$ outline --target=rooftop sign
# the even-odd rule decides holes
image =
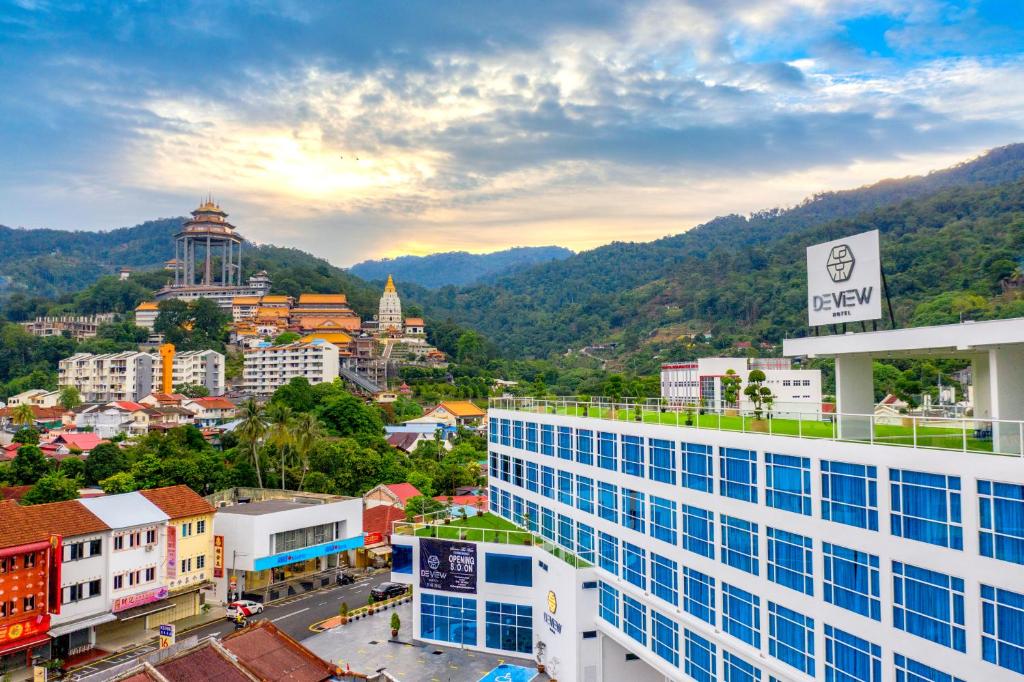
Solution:
[[[841,239],[813,246],[807,248],[808,316],[810,326],[879,319],[882,315],[882,293],[879,236],[877,229]]]

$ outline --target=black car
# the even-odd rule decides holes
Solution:
[[[383,582],[372,589],[370,593],[371,597],[376,601],[384,600],[403,595],[407,592],[408,586],[404,584],[391,582]]]
[[[344,572],[339,572],[336,577],[336,583],[338,586],[351,584],[355,582],[354,576]]]

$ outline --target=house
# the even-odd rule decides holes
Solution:
[[[394,521],[406,521],[404,510],[398,507],[385,504],[381,504],[363,510],[364,547],[369,563],[386,558],[391,552],[391,535]]]
[[[56,428],[61,426],[63,417],[68,412],[62,407],[42,407],[35,405],[30,405],[34,417],[33,424],[36,428]],[[9,406],[4,408],[0,409],[0,426],[6,427],[10,430],[17,430],[13,424],[13,415],[16,408]]]
[[[424,414],[424,418],[434,418],[450,426],[478,426],[486,416],[486,412],[469,401],[444,401]]]
[[[182,405],[184,409],[191,411],[194,415],[194,420],[197,426],[213,426],[234,418],[238,413],[237,405],[224,397],[202,397],[193,399],[186,399]]]
[[[150,407],[173,405],[171,406],[181,406],[187,397],[183,395],[174,393],[170,394],[154,391],[137,401],[138,403]]]
[[[415,450],[418,444],[428,439],[421,434],[409,432],[402,432],[389,434],[386,439],[389,445],[404,452],[409,453]]]
[[[116,401],[108,404],[85,404],[76,409],[74,413],[74,425],[79,430],[90,429],[101,437],[110,438],[118,434],[141,435],[148,432],[149,417],[146,412],[148,408],[142,404],[130,401]]]
[[[59,405],[59,401],[60,391],[50,391],[43,389],[31,389],[7,398],[7,406],[12,407],[25,404],[35,406],[52,408]]]
[[[381,484],[373,488],[363,495],[364,509],[370,509],[376,506],[383,505],[404,509],[409,499],[422,495],[422,492],[410,483],[397,483],[395,484]]]
[[[423,318],[405,318],[404,323],[404,332],[406,336],[420,336],[425,335],[425,324]]]
[[[179,406],[173,405],[159,405],[159,406],[147,408],[145,411],[149,419],[149,430],[165,430],[185,425],[190,425],[195,423],[195,415],[189,410]]]
[[[107,441],[96,433],[84,432],[80,433],[63,433],[58,435],[47,443],[57,446],[56,455],[75,455],[87,457],[92,450],[99,444]]]

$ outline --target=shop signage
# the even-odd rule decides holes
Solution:
[[[371,532],[367,533],[364,533],[364,546],[369,546],[379,544],[383,542],[383,534],[379,532]]]
[[[422,538],[420,542],[420,588],[465,593],[476,593],[477,575],[477,563],[476,544],[472,543],[459,542]]]
[[[224,569],[224,537],[221,535],[214,535],[214,577],[219,578],[223,577]]]
[[[47,682],[48,676],[48,669],[43,666],[33,666],[33,682]]]
[[[879,231],[873,230],[841,239],[812,246],[807,248],[808,316],[810,326],[879,319],[882,315],[882,293]]]
[[[554,617],[557,611],[558,603],[557,596],[553,591],[549,591],[547,595],[547,611],[543,615],[544,620],[552,634],[560,634],[562,630],[562,626]]]
[[[253,570],[258,571],[265,570],[341,552],[359,548],[364,545],[364,537],[360,535],[348,539],[326,543],[296,550],[258,558],[253,563]]]
[[[20,640],[43,634],[49,629],[50,621],[50,617],[48,614],[33,617],[23,621],[17,622],[12,624],[0,625],[0,650],[6,645],[15,643]]]
[[[177,557],[176,534],[176,527],[172,524],[168,524],[167,529],[167,563],[166,574],[168,579],[172,579],[176,578],[177,572]]]
[[[167,597],[169,592],[167,586],[163,586],[144,592],[115,599],[114,598],[111,611],[116,613],[125,610],[158,601]]]
[[[164,649],[168,648],[174,644],[176,640],[176,626],[173,624],[164,624],[159,626],[159,648]]]

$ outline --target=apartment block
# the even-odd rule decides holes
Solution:
[[[202,385],[208,389],[211,396],[219,396],[225,392],[225,358],[223,354],[212,350],[188,351],[179,352],[174,355],[172,373],[172,386],[178,386],[188,384]],[[158,354],[153,354],[152,386],[159,387],[162,368],[162,357]]]
[[[295,377],[305,377],[312,384],[331,381],[338,376],[339,366],[338,347],[330,343],[317,339],[310,343],[295,343],[277,346],[262,346],[245,350],[243,379],[247,390],[257,394],[271,394],[280,386],[288,382]]]
[[[151,392],[153,385],[153,375],[154,358],[151,354],[134,351],[126,351],[115,353],[101,354],[77,353],[58,362],[58,383],[61,388],[73,386],[78,389],[84,402],[136,401]]]

